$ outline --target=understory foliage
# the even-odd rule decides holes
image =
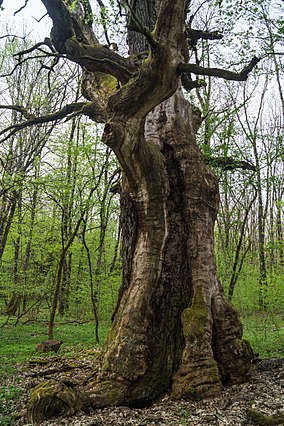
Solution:
[[[0,236],[1,274],[0,296],[2,313],[20,317],[36,318],[39,312],[47,314],[51,304],[57,269],[63,244],[67,242],[81,216],[85,218],[77,232],[66,259],[62,276],[62,293],[60,297],[60,313],[79,318],[92,316],[92,296],[96,303],[100,320],[107,320],[115,305],[120,276],[120,264],[118,246],[118,200],[116,188],[120,173],[113,155],[105,149],[100,141],[101,129],[98,125],[95,136],[88,120],[75,117],[59,128],[51,124],[23,130],[19,134],[2,143],[0,150],[1,158],[1,232]],[[25,104],[37,114],[48,114],[72,96],[78,83],[78,70],[63,65],[58,76],[51,81],[43,69],[40,74],[42,78],[33,80],[38,69],[37,60],[25,63],[25,68],[17,71],[19,75],[6,76],[2,84],[2,100],[10,98],[16,103]],[[2,64],[2,74],[10,67],[7,60],[9,54],[31,46],[31,41],[20,42],[13,38],[5,43]],[[2,130],[9,124],[17,122],[22,113],[8,112],[1,116]],[[91,271],[95,278],[90,281]],[[33,84],[37,85],[35,94]],[[65,91],[59,90],[64,85]]]

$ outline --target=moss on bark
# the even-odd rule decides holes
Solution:
[[[211,315],[210,310],[205,301],[203,292],[201,287],[197,287],[195,291],[191,306],[183,311],[182,318],[183,331],[185,342],[181,365],[173,380],[172,393],[175,398],[192,399],[199,399],[216,395],[220,393],[221,389],[221,379],[217,363],[214,359],[210,344]]]
[[[71,416],[87,405],[87,401],[85,397],[74,389],[73,386],[57,382],[53,380],[49,380],[37,385],[33,390],[30,397],[27,408],[27,413],[28,421],[35,423],[40,423],[40,422],[61,416]]]
[[[197,345],[200,344],[200,339],[202,339],[204,334],[208,317],[208,309],[205,304],[201,288],[198,288],[195,293],[193,299],[191,306],[183,311],[181,320],[182,322],[184,338],[193,345]]]

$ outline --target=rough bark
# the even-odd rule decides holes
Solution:
[[[211,171],[206,167],[195,140],[192,113],[188,103],[179,91],[158,107],[147,118],[145,133],[148,143],[158,148],[164,159],[159,175],[163,177],[164,189],[151,198],[147,192],[147,217],[141,202],[134,200],[124,181],[123,195],[124,213],[132,212],[124,229],[124,282],[112,329],[102,355],[102,380],[109,376],[116,384],[109,400],[100,398],[100,404],[121,403],[138,406],[148,404],[159,395],[172,387],[173,396],[179,398],[200,398],[213,395],[221,391],[222,383],[236,382],[248,372],[252,353],[249,345],[241,340],[242,328],[237,312],[226,300],[217,278],[214,254],[213,230],[218,204],[218,191],[217,182]],[[91,383],[93,405],[95,405],[103,390],[101,384]],[[157,180],[157,176],[149,176],[151,181]]]

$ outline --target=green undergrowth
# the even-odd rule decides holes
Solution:
[[[247,313],[243,312],[241,316],[244,328],[244,338],[248,340],[251,344],[255,353],[258,353],[260,358],[284,358],[284,312],[259,311],[252,313]]]

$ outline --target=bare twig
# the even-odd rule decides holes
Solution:
[[[104,33],[107,44],[110,48],[111,44],[111,43],[109,39],[107,29],[105,17],[105,12],[106,8],[102,0],[97,0],[97,4],[98,3],[100,7],[100,11]]]
[[[43,51],[46,54],[44,55],[37,55],[30,57],[28,57],[24,59],[20,59],[19,61],[9,73],[2,74],[1,73],[0,78],[12,76],[18,67],[19,67],[24,63],[32,59],[44,59],[47,57],[54,57],[59,59],[59,58],[64,56],[54,53],[50,53]]]
[[[48,13],[45,13],[42,17],[38,19],[34,18],[38,23],[42,21],[41,20],[45,17],[48,16]]]
[[[25,4],[19,9],[15,12],[14,11],[14,16],[26,7],[29,0],[25,0]]]
[[[21,36],[13,34],[6,34],[2,36],[0,36],[0,40],[1,40],[8,37],[18,38],[22,40],[25,40],[27,36]]]

